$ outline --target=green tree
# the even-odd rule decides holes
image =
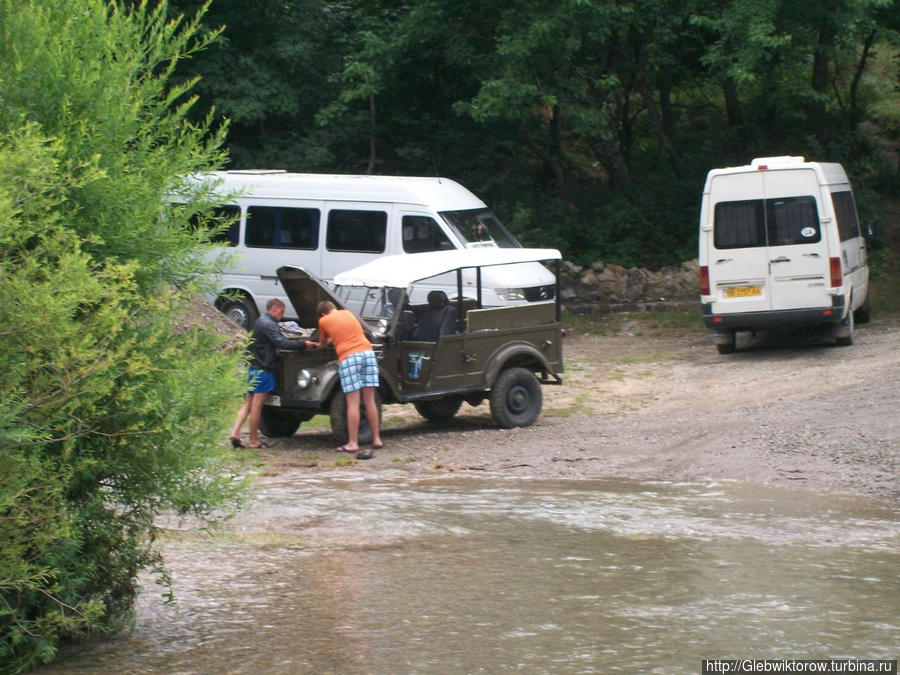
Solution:
[[[803,154],[811,158],[844,161],[856,179],[880,172],[884,186],[895,183],[889,149],[895,145],[897,7],[889,0],[832,0],[817,3],[780,0],[626,0],[512,0],[503,4],[476,0],[294,0],[265,6],[218,0],[211,25],[225,25],[226,44],[184,63],[183,73],[203,72],[203,98],[239,120],[228,137],[236,167],[262,166],[304,171],[445,175],[463,182],[488,202],[526,244],[559,246],[572,260],[658,265],[694,256],[698,196],[707,170],[771,154]]]
[[[229,119],[229,152],[233,166],[243,168],[298,168],[326,170],[336,159],[315,120],[316,111],[335,94],[331,76],[340,68],[343,40],[352,32],[347,25],[348,12],[342,3],[326,3],[319,0],[286,0],[276,3],[269,0],[215,0],[203,18],[205,30],[222,30],[221,36],[205,50],[182,64],[179,70],[184,78],[201,77],[195,89],[204,102],[204,108],[215,107],[219,119]],[[170,14],[194,13],[206,0],[175,0],[170,3]]]
[[[209,206],[203,186],[182,194],[182,206],[166,207],[165,196],[180,188],[185,175],[220,166],[224,130],[188,121],[190,81],[174,87],[167,82],[176,63],[206,45],[194,21],[166,20],[165,5],[152,9],[143,3],[129,11],[101,0],[0,0],[0,389],[0,618],[0,670],[16,671],[53,658],[59,641],[126,625],[137,588],[136,575],[143,569],[163,571],[155,546],[155,516],[165,509],[211,521],[237,503],[243,487],[219,438],[241,390],[240,355],[223,352],[223,339],[191,318],[185,301],[192,295],[211,231],[190,229],[188,216]]]

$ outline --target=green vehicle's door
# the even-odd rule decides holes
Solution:
[[[436,343],[417,341],[404,341],[399,344],[399,380],[401,389],[405,396],[429,390],[433,375],[433,366],[436,347]]]
[[[420,392],[434,394],[455,390],[468,385],[465,354],[465,335],[452,334],[441,336],[437,342],[413,341],[404,341],[399,344],[401,387],[405,395],[413,395]]]

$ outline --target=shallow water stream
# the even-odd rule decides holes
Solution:
[[[168,538],[163,549],[174,581],[175,605],[162,605],[160,589],[149,580],[139,601],[136,629],[129,635],[68,650],[61,661],[39,672],[180,673],[653,673],[698,673],[703,658],[897,658],[900,648],[900,514],[866,500],[736,483],[674,484],[619,481],[555,481],[467,477],[411,480],[399,474],[373,479],[361,471],[265,479],[251,507],[216,537],[180,531]]]

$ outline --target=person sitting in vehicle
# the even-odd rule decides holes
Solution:
[[[445,292],[438,290],[428,292],[427,300],[429,305],[422,317],[413,335],[413,339],[420,341],[436,342],[439,336],[456,332],[457,314],[456,308],[450,302]]]

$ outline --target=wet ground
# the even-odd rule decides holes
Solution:
[[[701,658],[895,658],[900,646],[900,529],[896,511],[856,497],[827,497],[802,489],[773,489],[743,482],[667,483],[619,480],[524,480],[517,478],[410,478],[400,473],[376,478],[354,468],[312,476],[264,479],[253,506],[219,536],[172,531],[164,549],[173,576],[176,605],[161,605],[158,590],[150,584],[139,602],[137,627],[132,635],[71,651],[61,663],[41,672],[192,673],[468,673],[527,672],[580,673],[697,673]]]
[[[214,536],[172,526],[163,543],[177,603],[164,606],[160,589],[147,578],[133,634],[72,649],[47,673],[466,673],[525,672],[582,673],[697,673],[704,658],[896,658],[900,650],[900,492],[897,479],[900,448],[898,321],[878,320],[857,330],[857,345],[841,349],[814,337],[744,339],[737,355],[718,355],[706,334],[625,321],[609,334],[575,329],[567,337],[565,386],[545,388],[544,413],[533,428],[496,430],[485,407],[469,408],[446,425],[427,424],[409,407],[385,407],[385,448],[367,463],[336,455],[325,421],[315,420],[256,460],[258,492],[251,508]]]

